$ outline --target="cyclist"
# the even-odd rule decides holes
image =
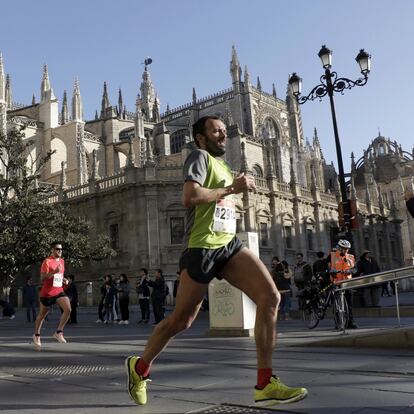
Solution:
[[[352,275],[355,271],[355,259],[353,255],[348,252],[351,247],[351,243],[348,240],[342,239],[338,241],[337,248],[330,253],[330,262],[331,280],[333,283],[352,278]],[[354,322],[352,310],[352,299],[350,290],[345,290],[344,296],[348,306],[349,314],[349,318],[347,328],[350,329],[357,329],[358,327]]]

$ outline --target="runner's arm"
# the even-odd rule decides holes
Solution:
[[[256,188],[254,178],[243,173],[238,175],[230,186],[214,189],[209,189],[201,186],[198,182],[192,181],[186,181],[184,185],[182,199],[184,207],[189,208],[200,204],[204,204],[216,201],[228,195],[241,193],[249,190],[253,190]]]

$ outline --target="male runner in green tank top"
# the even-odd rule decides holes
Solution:
[[[208,116],[199,119],[193,126],[193,137],[198,148],[189,155],[184,165],[183,203],[187,210],[187,222],[184,241],[186,248],[180,259],[180,281],[174,311],[156,326],[148,341],[142,357],[130,356],[125,361],[128,379],[128,391],[132,399],[141,406],[147,402],[146,388],[151,364],[176,334],[190,327],[199,311],[210,281],[215,277],[223,278],[250,297],[256,305],[255,337],[257,354],[257,384],[254,388],[254,398],[257,405],[269,405],[294,402],[303,399],[307,394],[306,388],[292,388],[285,385],[272,373],[272,354],[275,343],[277,311],[280,300],[280,295],[265,265],[249,249],[244,247],[236,236],[236,216],[233,195],[256,189],[254,178],[248,175],[240,174],[234,179],[229,166],[220,158],[225,152],[227,135],[225,125],[218,117]]]

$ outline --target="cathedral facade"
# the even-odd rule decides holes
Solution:
[[[199,117],[210,114],[222,117],[228,129],[226,159],[234,173],[243,172],[254,174],[258,190],[237,196],[237,232],[257,232],[259,238],[260,256],[267,265],[274,254],[294,265],[296,252],[301,251],[310,263],[318,250],[329,252],[337,238],[339,193],[336,173],[333,166],[325,162],[316,129],[311,141],[305,140],[299,107],[289,89],[283,99],[278,96],[274,84],[271,93],[263,91],[259,78],[253,87],[247,66],[242,69],[236,51],[233,47],[230,65],[231,83],[227,89],[199,99],[194,89],[191,102],[160,114],[160,102],[147,66],[144,70],[134,112],[127,111],[120,90],[117,105],[111,105],[104,83],[101,109],[92,120],[84,120],[79,82],[75,81],[70,106],[66,92],[60,105],[52,90],[47,67],[44,66],[39,103],[34,97],[31,105],[13,104],[10,79],[0,61],[0,129],[5,133],[10,127],[24,125],[27,139],[34,140],[30,156],[34,159],[50,150],[55,152],[43,170],[41,180],[56,188],[56,195],[49,201],[69,204],[72,213],[89,221],[92,226],[92,234],[107,233],[117,254],[116,258],[87,264],[79,273],[80,279],[89,280],[110,272],[136,275],[140,267],[161,268],[168,274],[175,274],[182,249],[182,239],[185,226],[185,212],[181,200],[183,162],[194,146],[191,127]],[[376,164],[382,154],[373,143],[360,162],[353,162],[349,187],[350,196],[358,206],[357,225],[353,231],[356,253],[368,247],[378,258],[383,269],[399,267],[412,260],[413,232],[401,202],[395,196],[402,186],[412,185],[412,175],[408,179],[412,156],[406,158],[402,166],[397,162],[392,180],[400,186],[391,191],[391,184],[382,184],[381,167]],[[388,155],[392,150],[390,146],[384,150]]]

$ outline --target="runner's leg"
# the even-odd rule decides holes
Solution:
[[[66,324],[70,317],[71,309],[70,301],[68,297],[64,296],[57,299],[56,301],[62,310],[62,312],[57,330],[58,331],[63,331],[64,328]]]
[[[175,308],[169,316],[158,323],[149,339],[143,354],[142,358],[149,366],[153,361],[163,350],[174,336],[185,329],[189,328],[198,313],[205,294],[209,285],[199,283],[192,280],[188,274],[187,270],[184,269],[181,273],[180,278],[180,283],[178,289]]]
[[[280,295],[272,279],[270,274],[261,260],[248,249],[244,248],[232,257],[220,273],[229,283],[238,288],[251,298],[256,305],[255,337],[257,352],[257,359],[258,369],[267,368],[272,367],[272,354],[275,343],[276,333],[277,310],[280,302]]]
[[[39,313],[36,319],[35,324],[35,334],[39,334],[45,318],[49,311],[48,307],[44,306],[41,302],[40,304],[40,308]]]

